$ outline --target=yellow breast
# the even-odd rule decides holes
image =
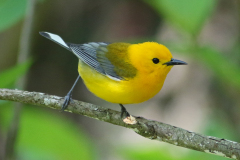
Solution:
[[[147,100],[151,98],[155,95],[160,91],[162,87],[167,74],[160,75],[152,74],[145,75],[144,73],[137,73],[136,77],[133,78],[129,80],[123,80],[117,81],[113,80],[108,77],[101,74],[91,68],[80,60],[79,63],[78,69],[79,73],[88,89],[94,94],[99,97],[109,102],[125,104],[140,103]]]

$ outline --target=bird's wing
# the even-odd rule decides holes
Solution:
[[[100,73],[114,80],[118,81],[123,80],[123,77],[119,76],[114,70],[114,66],[104,54],[107,52],[108,52],[107,47],[108,44],[109,46],[109,43],[101,42],[89,42],[91,43],[79,44],[69,44],[69,46],[74,54],[80,59],[94,69]]]
[[[112,63],[110,62],[106,56],[101,56],[104,52],[104,54],[108,51],[106,47],[110,43],[100,42],[94,42],[82,44],[77,44],[67,43],[59,36],[58,35],[47,32],[39,32],[41,35],[48,39],[53,41],[58,44],[71,51],[81,60],[101,74],[106,76],[116,81],[119,81],[124,79],[124,78],[120,76],[114,71],[114,67]]]

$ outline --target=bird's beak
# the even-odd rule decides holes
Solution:
[[[176,65],[187,65],[187,63],[183,61],[171,58],[171,61],[165,63],[163,64],[169,66]]]

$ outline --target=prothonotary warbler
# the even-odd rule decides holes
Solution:
[[[122,118],[130,116],[123,105],[126,104],[141,103],[155,96],[161,89],[166,77],[173,65],[184,65],[188,63],[173,58],[172,55],[168,49],[164,45],[153,42],[146,42],[137,44],[123,43],[90,42],[90,43],[79,44],[67,43],[58,35],[47,32],[40,32],[41,35],[53,41],[72,52],[79,58],[78,71],[79,75],[73,86],[65,98],[65,101],[62,107],[62,111],[66,109],[71,99],[72,91],[80,76],[83,80],[87,88],[95,95],[109,102],[121,104],[121,116]]]

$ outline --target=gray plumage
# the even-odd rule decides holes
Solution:
[[[82,44],[76,44],[68,43],[64,42],[62,38],[60,36],[47,32],[39,32],[40,34],[41,35],[51,40],[67,49],[75,54],[78,58],[89,66],[96,70],[98,72],[114,80],[119,81],[124,79],[114,71],[114,67],[107,57],[105,55],[106,52],[108,52],[107,48],[106,48],[109,43],[101,42],[93,42]]]

